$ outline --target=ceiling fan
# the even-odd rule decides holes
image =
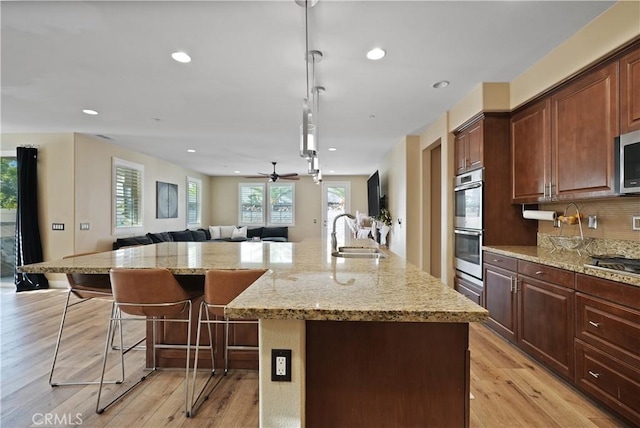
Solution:
[[[276,173],[276,166],[277,162],[271,162],[273,165],[273,172],[269,174],[265,173],[257,173],[261,175],[250,176],[246,176],[243,178],[269,178],[269,181],[274,182],[281,178],[287,180],[299,180],[300,178],[298,174],[296,173],[280,174]]]

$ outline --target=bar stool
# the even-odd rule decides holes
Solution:
[[[208,270],[205,275],[204,297],[200,307],[199,312],[192,385],[193,389],[192,398],[195,397],[197,367],[200,348],[208,348],[211,353],[211,359],[212,369],[205,383],[197,397],[191,403],[190,415],[194,416],[197,403],[207,388],[216,371],[215,361],[218,345],[216,328],[214,343],[210,324],[222,324],[224,328],[224,342],[223,346],[224,358],[224,375],[228,374],[228,350],[249,350],[258,351],[258,346],[240,345],[229,345],[229,324],[258,324],[258,320],[245,320],[229,319],[225,317],[224,311],[227,305],[266,272],[266,270]],[[203,324],[207,325],[210,345],[206,347],[200,346],[201,328]],[[222,376],[215,384],[212,389],[216,387],[222,379]],[[204,401],[208,400],[208,395],[204,395]]]
[[[74,273],[66,275],[68,281],[69,287],[57,337],[52,364],[50,372],[49,383],[51,387],[74,385],[83,385],[98,384],[98,381],[84,381],[54,382],[53,377],[59,351],[67,314],[69,308],[88,301],[95,298],[100,299],[113,300],[112,288],[108,274],[88,274]],[[77,257],[85,255],[95,254],[95,252],[87,252],[64,257],[65,259]],[[120,380],[114,381],[110,381],[107,383],[121,383],[124,378],[124,368],[122,368]],[[80,300],[70,304],[72,294]]]
[[[104,356],[99,390],[97,396],[96,413],[100,414],[152,374],[158,371],[156,363],[156,349],[167,348],[186,350],[185,391],[185,413],[189,418],[188,382],[190,361],[192,309],[193,300],[203,295],[201,290],[194,290],[186,291],[178,282],[171,272],[165,268],[137,269],[114,268],[109,271],[114,298],[112,315],[110,319]],[[100,406],[103,383],[109,350],[109,339],[116,323],[120,326],[119,330],[122,332],[122,323],[128,321],[152,321],[152,346],[153,366],[151,372],[139,380],[104,406]],[[187,339],[186,344],[157,344],[157,324],[159,320],[163,324],[168,322],[187,323]],[[124,358],[121,350],[120,357],[121,363],[124,367]],[[122,349],[122,333],[120,337],[120,349]],[[123,313],[130,317],[122,317]]]

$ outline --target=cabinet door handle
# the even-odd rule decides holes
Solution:
[[[542,275],[546,272],[542,271],[536,271],[535,274],[538,275]]]
[[[589,320],[589,324],[596,328],[599,328],[600,323],[599,323]]]
[[[472,162],[471,165],[476,165],[481,163],[481,161],[477,160],[479,161]]]
[[[599,378],[600,374],[596,373],[592,371],[587,372],[593,377],[597,379]]]
[[[502,261],[503,260],[497,259],[493,259],[494,264],[495,263],[498,263]]]

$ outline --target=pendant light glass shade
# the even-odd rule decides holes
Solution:
[[[317,154],[316,140],[316,127],[312,120],[312,114],[309,108],[307,99],[304,99],[303,104],[303,119],[300,132],[300,156],[308,160]]]
[[[308,159],[316,156],[317,152],[315,144],[315,136],[316,128],[314,124],[309,124],[308,123],[306,133],[304,129],[304,125],[301,125],[301,157]]]
[[[318,158],[316,156],[312,156],[308,161],[308,174],[313,175],[314,175],[320,172],[319,162]]]

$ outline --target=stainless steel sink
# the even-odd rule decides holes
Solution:
[[[331,252],[333,257],[348,258],[386,258],[387,256],[377,248],[365,247],[340,247],[338,251]]]

